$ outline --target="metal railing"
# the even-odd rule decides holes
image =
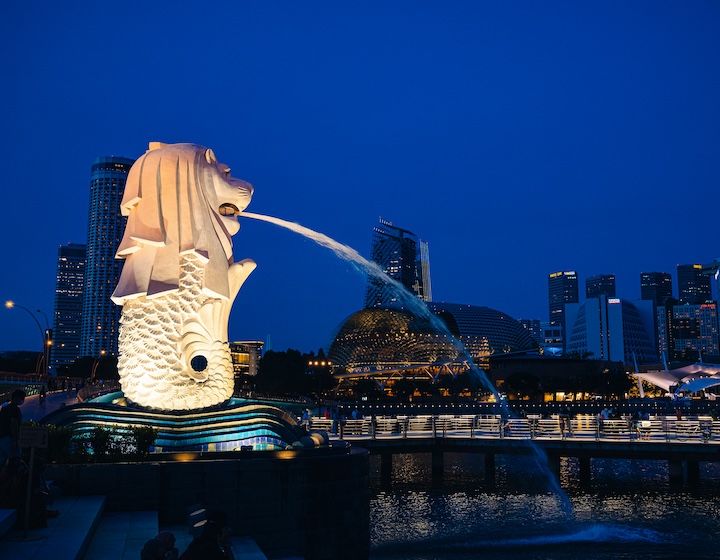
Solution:
[[[341,439],[368,438],[452,437],[528,439],[565,439],[575,441],[596,441],[603,440],[649,442],[699,442],[720,445],[720,421],[704,416],[682,419],[664,416],[643,420],[635,420],[630,418],[600,419],[593,415],[578,415],[566,421],[557,417],[545,418],[540,417],[510,418],[499,415],[419,415],[391,417],[380,416],[341,420],[311,417],[309,429],[325,431]]]

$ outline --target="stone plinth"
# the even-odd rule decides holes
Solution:
[[[92,465],[48,466],[45,474],[68,494],[107,496],[107,511],[157,509],[161,525],[184,523],[187,509],[196,504],[222,509],[228,513],[234,534],[252,536],[267,556],[296,555],[310,560],[367,559],[369,554],[369,454],[366,450],[329,448],[296,451],[183,454],[167,454],[162,461]]]

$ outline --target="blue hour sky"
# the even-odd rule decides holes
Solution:
[[[7,247],[0,277],[0,297],[52,315],[57,247],[63,243],[85,242],[91,162],[98,156],[140,157],[150,141],[191,142],[211,147],[235,176],[254,183],[256,191],[249,211],[276,216],[322,232],[368,256],[373,227],[381,216],[429,241],[434,300],[490,306],[518,318],[547,319],[547,275],[556,270],[577,270],[583,291],[586,276],[614,272],[620,297],[639,299],[639,273],[645,271],[675,272],[676,264],[709,262],[720,256],[717,222],[720,162],[720,4],[715,1],[569,1],[163,2],[45,2],[29,0],[5,5],[0,23],[0,130],[3,203],[0,207],[0,233]],[[237,297],[230,322],[230,339],[271,339],[273,349],[315,350],[326,345],[337,323],[363,306],[364,280],[353,268],[308,240],[269,224],[244,219],[234,244],[236,259],[251,257],[259,264]],[[27,313],[0,309],[0,350],[38,348],[39,332]]]

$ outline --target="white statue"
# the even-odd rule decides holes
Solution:
[[[119,339],[119,372],[122,389],[127,398],[142,406],[166,410],[191,410],[219,404],[232,396],[234,381],[233,369],[228,342],[227,326],[232,304],[241,286],[257,264],[249,258],[234,264],[231,237],[241,229],[235,215],[250,203],[254,188],[248,183],[231,177],[229,167],[218,162],[212,150],[192,144],[150,143],[149,149],[130,169],[121,207],[122,214],[128,217],[126,229],[116,257],[126,259],[119,282],[112,297],[115,303],[123,306]]]

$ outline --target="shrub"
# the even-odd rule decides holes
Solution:
[[[158,430],[149,426],[135,426],[131,428],[131,434],[134,441],[135,452],[138,459],[143,460],[147,459],[151,448],[154,444],[158,434]]]

